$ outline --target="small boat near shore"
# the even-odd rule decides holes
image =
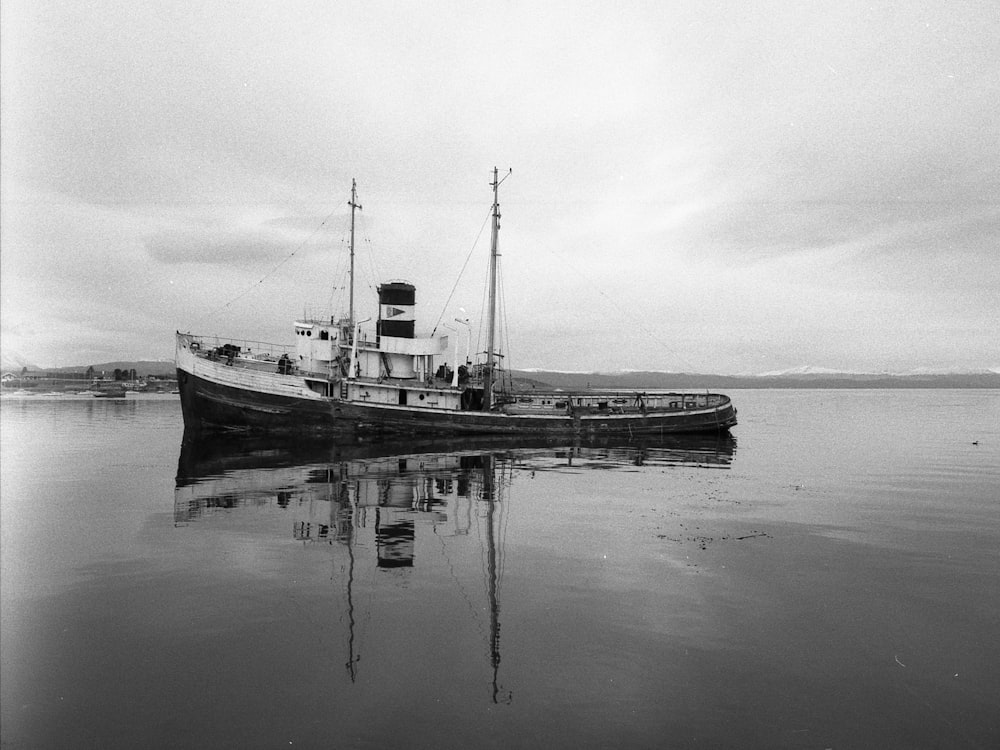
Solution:
[[[109,384],[96,386],[93,394],[95,398],[126,398],[126,390],[125,386],[119,383],[111,383]]]
[[[303,318],[294,322],[295,345],[282,346],[176,332],[175,358],[185,429],[192,432],[234,430],[279,433],[314,432],[341,436],[554,435],[616,435],[628,437],[674,433],[723,433],[736,425],[736,411],[728,395],[704,392],[565,391],[515,388],[502,367],[497,345],[497,274],[500,178],[494,168],[486,350],[482,361],[470,361],[467,344],[464,364],[449,368],[445,362],[459,363],[459,335],[416,337],[416,288],[398,280],[378,286],[379,315],[373,330],[363,329],[354,312],[354,214],[358,208],[356,183],[352,183],[350,309],[345,318]]]

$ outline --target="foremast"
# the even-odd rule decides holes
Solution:
[[[355,250],[355,216],[356,210],[361,209],[361,205],[357,203],[356,186],[356,179],[352,177],[352,188],[351,199],[348,204],[351,208],[350,241],[349,249],[350,255],[349,288],[349,313],[348,318],[352,333],[355,321],[354,292]]]

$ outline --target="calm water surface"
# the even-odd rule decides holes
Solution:
[[[680,440],[650,445],[409,444],[372,446],[229,441],[184,445],[176,399],[4,399],[2,406],[2,741],[11,748],[260,747],[624,747],[999,747],[1000,740],[1000,395],[998,391],[734,391],[741,422],[732,440]]]

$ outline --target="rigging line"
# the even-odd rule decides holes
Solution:
[[[372,248],[372,243],[366,217],[363,213],[359,218],[360,229],[366,251],[366,256],[368,263],[368,271],[370,274],[369,289],[372,289],[373,282],[377,287],[378,281],[381,277],[381,273],[375,261],[375,255]]]
[[[377,288],[382,275],[375,262],[375,258],[370,239],[366,236],[364,240],[369,269],[370,278],[369,287],[371,290],[373,282]]]
[[[380,282],[381,274],[378,270],[374,260],[374,254],[372,251],[370,240],[365,238],[365,246],[367,250],[368,266],[367,274],[365,284],[370,293],[369,300],[376,299],[377,301],[378,289]],[[356,300],[356,306],[365,304]]]
[[[499,377],[497,381],[502,391],[506,390],[508,377],[509,359],[505,356],[509,350],[505,345],[506,324],[505,313],[505,297],[503,289],[503,275],[501,258],[498,256],[496,267],[497,327],[495,344],[497,352],[501,357],[496,367],[499,371]]]
[[[335,317],[334,300],[338,291],[341,287],[338,277],[334,276],[335,283],[330,286],[330,292],[323,310],[324,314],[328,314],[331,318]]]
[[[485,346],[483,339],[484,333],[483,329],[487,315],[487,302],[489,290],[488,279],[484,279],[482,287],[482,292],[479,310],[479,321],[477,331],[476,349],[477,355],[482,352]]]
[[[502,520],[503,526],[502,530],[500,547],[501,553],[501,560],[500,583],[502,584],[505,574],[507,557],[506,552],[506,540],[508,536],[508,532],[511,513],[511,509],[509,505],[512,496],[510,492],[514,479],[514,457],[512,456],[510,460],[509,474],[506,483],[507,493]]]
[[[504,280],[501,273],[501,312],[503,323],[502,337],[505,343],[506,369],[509,389],[513,391],[513,375],[512,377],[513,363],[511,357],[513,350],[510,343],[510,327],[508,317],[508,307],[506,301],[505,287],[503,285]]]
[[[339,209],[339,207],[332,210],[320,223],[313,232],[298,245],[292,252],[279,262],[267,273],[256,282],[221,306],[201,317],[198,322],[214,316],[259,286],[282,266],[298,253],[306,244],[310,242],[313,238]]]
[[[492,205],[480,229],[468,254],[450,293],[442,309],[442,311],[432,331],[431,336],[433,336],[446,313],[447,309],[475,249],[480,239],[484,229],[492,214]]]
[[[341,236],[340,243],[340,248],[341,252],[337,253],[340,260],[332,277],[334,282],[331,286],[327,304],[327,309],[331,316],[335,316],[337,312],[334,308],[334,298],[339,290],[345,288],[348,274],[349,259],[343,251],[346,240],[345,236]]]
[[[500,348],[501,352],[504,356],[503,365],[501,372],[501,384],[509,391],[513,391],[513,382],[510,341],[509,336],[510,327],[508,323],[506,297],[504,290],[504,281],[502,269],[502,264],[498,257],[497,270],[497,281],[500,312],[500,337],[501,341]]]
[[[622,307],[595,282],[581,271],[572,259],[558,251],[547,248],[548,252],[558,256],[567,261],[563,268],[569,268],[590,285],[599,295],[603,297],[620,313],[635,324],[638,329],[656,341],[673,357],[692,370],[697,370],[697,366],[680,355],[655,332],[646,327],[641,320],[634,317],[629,311]]]
[[[369,237],[364,236],[360,239],[364,249],[355,248],[355,256],[357,262],[355,276],[355,289],[359,289],[359,284],[376,296],[379,276],[375,262]],[[364,304],[357,300],[356,305]],[[364,229],[360,230],[363,234]]]
[[[501,590],[504,577],[506,558],[506,545],[507,531],[510,513],[507,504],[510,497],[509,493],[504,497],[504,489],[510,489],[507,480],[507,463],[513,463],[513,457],[508,455],[508,461],[498,460],[500,477],[498,487],[498,543],[497,547],[498,555],[497,588],[498,594]]]
[[[488,576],[487,553],[484,542],[482,529],[479,520],[485,520],[488,524],[489,520],[488,509],[484,518],[479,515],[479,510],[477,507],[476,512],[476,533],[479,544],[480,567],[484,589],[488,592]],[[483,487],[481,487],[477,499],[479,503],[492,502],[484,499]]]
[[[466,603],[469,609],[477,628],[482,636],[487,636],[486,631],[481,620],[480,615],[464,587],[455,570],[455,565],[448,554],[443,535],[438,532],[436,524],[432,524],[432,533],[439,538],[441,547],[441,554],[445,561],[449,574],[459,591],[462,598]]]

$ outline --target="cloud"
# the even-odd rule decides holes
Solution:
[[[990,4],[761,3],[735,10],[731,4],[506,4],[501,7],[314,2],[217,4],[104,2],[76,4],[39,1],[5,4],[2,45],[3,341],[41,364],[68,352],[169,342],[171,329],[207,319],[216,330],[283,338],[288,322],[308,302],[330,303],[343,281],[349,187],[357,176],[365,209],[358,217],[359,300],[368,305],[377,282],[399,276],[417,283],[421,316],[437,317],[490,209],[489,168],[513,166],[514,177],[501,188],[502,242],[510,314],[537,365],[585,367],[590,356],[634,368],[660,366],[664,340],[676,356],[733,369],[778,369],[782,351],[814,350],[833,368],[878,350],[912,351],[915,367],[953,356],[959,341],[974,358],[988,351],[990,297],[998,290],[1000,90],[994,58],[1000,23]],[[474,309],[481,291],[472,280],[475,257],[453,300]]]
[[[190,263],[232,265],[258,264],[262,260],[280,261],[303,244],[274,230],[261,229],[256,231],[243,231],[202,229],[168,230],[147,238],[145,242],[146,251],[153,260],[166,264],[186,264]]]

